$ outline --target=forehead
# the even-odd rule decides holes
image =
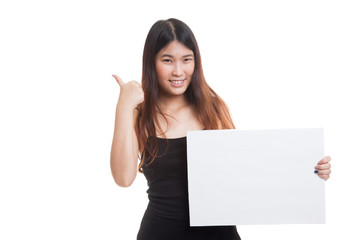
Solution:
[[[193,51],[181,43],[176,40],[174,40],[162,49],[159,51],[158,56],[160,56],[160,57],[165,54],[175,56],[182,56],[186,55],[193,54]]]

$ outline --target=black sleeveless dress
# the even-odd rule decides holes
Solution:
[[[150,164],[146,164],[146,159],[143,167],[143,171],[148,183],[149,188],[147,190],[149,202],[141,223],[137,238],[139,240],[234,240],[241,240],[237,232],[236,226],[218,226],[196,227],[190,227],[189,220],[188,188],[187,173],[187,164],[186,137],[181,138],[167,139],[168,145],[166,144],[166,140],[161,138],[150,138],[154,141],[158,141],[159,150],[157,158]]]

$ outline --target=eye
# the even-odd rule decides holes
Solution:
[[[192,58],[186,58],[185,57],[184,62],[189,62],[193,60]]]
[[[162,61],[166,63],[171,63],[171,59],[163,59]]]

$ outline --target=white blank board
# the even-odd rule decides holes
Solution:
[[[218,130],[188,131],[187,138],[188,174],[190,226],[229,225],[256,224],[318,224],[325,223],[325,189],[324,180],[314,174],[314,168],[318,161],[324,157],[323,134],[323,128],[308,129],[256,130],[241,131],[237,130]]]

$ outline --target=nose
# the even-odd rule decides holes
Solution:
[[[181,64],[182,63],[177,62],[179,63],[174,64],[173,75],[176,76],[181,76],[183,74],[183,70]]]

